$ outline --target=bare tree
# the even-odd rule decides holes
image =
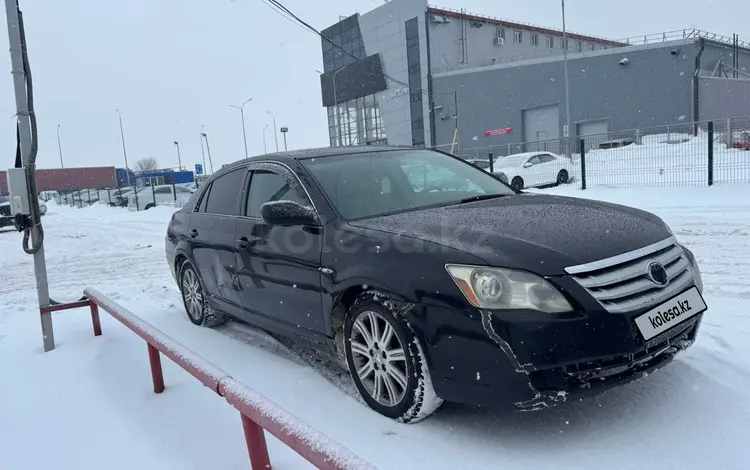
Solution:
[[[148,157],[139,159],[135,163],[135,170],[141,172],[145,172],[154,171],[158,169],[158,164],[157,160],[153,157]]]

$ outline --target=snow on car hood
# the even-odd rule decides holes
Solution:
[[[422,210],[352,222],[352,226],[417,238],[466,252],[479,257],[490,265],[529,270],[545,275],[562,275],[565,267],[594,261],[637,249],[668,238],[672,233],[660,218],[650,213],[629,207],[583,199],[525,193],[489,200]]]

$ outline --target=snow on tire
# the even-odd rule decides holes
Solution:
[[[408,323],[391,302],[378,294],[366,293],[360,296],[349,310],[344,326],[346,361],[353,381],[360,394],[369,407],[385,416],[403,423],[415,423],[432,415],[444,402],[434,392],[423,349]]]
[[[217,311],[210,307],[206,300],[201,280],[192,264],[186,260],[180,267],[179,285],[184,307],[191,322],[200,326],[212,327],[220,325],[226,321],[226,315],[222,312]]]

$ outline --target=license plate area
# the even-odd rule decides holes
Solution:
[[[636,325],[644,340],[648,341],[662,334],[707,310],[707,306],[696,286],[691,288],[681,293],[662,303],[658,306],[639,316],[635,320]]]

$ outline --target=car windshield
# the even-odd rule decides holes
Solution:
[[[471,198],[481,198],[514,194],[513,190],[486,172],[461,160],[442,153],[429,150],[407,150],[365,152],[361,154],[334,156],[303,160],[303,164],[309,169],[328,199],[345,219],[352,220],[458,203]]]

